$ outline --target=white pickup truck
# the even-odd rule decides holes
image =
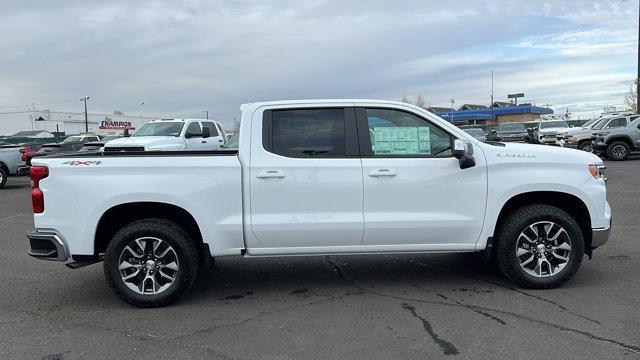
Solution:
[[[523,287],[552,288],[569,280],[580,267],[584,254],[592,256],[592,250],[608,241],[612,213],[607,202],[603,163],[597,156],[578,150],[522,144],[484,143],[429,112],[409,104],[368,100],[315,100],[243,104],[238,150],[191,152],[133,152],[85,154],[54,158],[35,158],[31,170],[35,230],[28,233],[33,257],[67,262],[72,269],[103,260],[106,279],[117,295],[130,304],[145,307],[166,305],[184,294],[194,281],[199,265],[210,265],[215,257],[303,256],[337,254],[480,252],[496,261],[504,275]]]
[[[215,121],[202,119],[166,119],[162,120],[153,120],[145,124],[133,134],[129,137],[118,138],[107,142],[104,147],[105,152],[150,151],[214,150],[220,148],[224,144],[226,137],[224,130],[221,123]]]

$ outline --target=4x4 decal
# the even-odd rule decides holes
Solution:
[[[67,161],[62,163],[63,165],[78,166],[82,166],[101,165],[102,163],[102,161],[87,161],[81,160],[83,161],[77,160],[73,161]]]

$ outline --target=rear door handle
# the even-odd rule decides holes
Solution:
[[[285,176],[282,172],[274,170],[264,171],[266,172],[257,173],[256,176],[258,178],[264,179],[269,178],[284,178]]]
[[[397,175],[396,171],[388,169],[381,169],[377,170],[371,171],[369,173],[369,176],[375,177],[386,176],[392,177]]]

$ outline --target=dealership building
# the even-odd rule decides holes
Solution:
[[[30,129],[35,132],[62,133],[69,135],[84,133],[87,127],[89,132],[101,135],[121,135],[126,128],[132,133],[142,125],[152,120],[160,119],[159,117],[155,117],[128,115],[116,110],[112,114],[88,113],[86,123],[84,113],[58,111],[38,110],[34,110],[23,113],[14,115],[10,120],[22,129]]]
[[[471,124],[484,125],[495,125],[506,122],[529,122],[534,121],[544,114],[553,114],[553,110],[545,107],[541,107],[528,103],[518,105],[507,102],[495,102],[490,106],[468,104],[464,104],[457,110],[452,108],[440,107],[429,107],[427,110],[457,125]]]

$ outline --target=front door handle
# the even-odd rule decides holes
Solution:
[[[274,170],[264,171],[266,172],[257,173],[256,176],[258,178],[264,179],[269,178],[284,178],[285,176],[282,172]]]
[[[375,177],[386,176],[391,176],[389,177],[395,176],[397,175],[396,171],[388,169],[381,169],[377,170],[371,171],[369,173],[369,176]]]
[[[201,143],[206,143],[208,142],[203,140]]]

